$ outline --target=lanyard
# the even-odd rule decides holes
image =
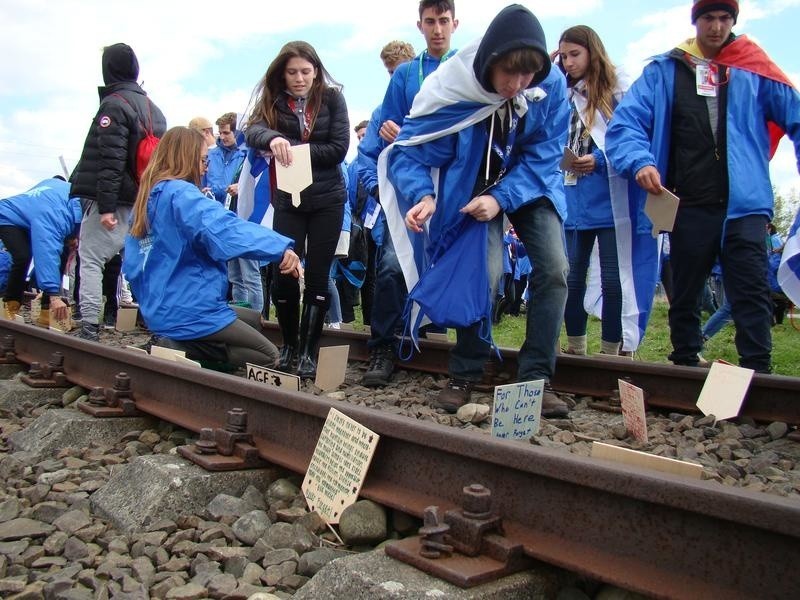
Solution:
[[[505,146],[503,148],[494,138],[492,141],[492,149],[496,155],[501,159],[501,169],[497,178],[498,182],[502,177],[508,165],[517,133],[517,126],[519,121],[519,117],[514,110],[510,102],[506,104],[507,115],[502,118],[508,118],[509,122],[509,126],[506,138]]]
[[[418,70],[418,78],[420,88],[425,77],[423,70],[423,63],[426,56],[431,56],[427,53],[427,49],[419,55]],[[453,56],[457,50],[451,49],[444,55],[438,60],[440,65]]]

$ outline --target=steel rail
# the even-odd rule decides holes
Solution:
[[[689,413],[698,412],[696,403],[708,372],[704,369],[638,361],[622,358],[561,355],[557,357],[556,371],[550,383],[558,391],[581,395],[608,396],[618,388],[618,379],[624,379],[644,390],[647,404],[656,408]],[[740,414],[761,422],[781,421],[791,425],[800,425],[800,378],[775,375],[754,374]],[[422,339],[420,343],[421,352],[414,352],[408,361],[398,362],[401,367],[438,374],[447,374],[448,354],[453,344]],[[322,345],[349,345],[350,359],[366,361],[369,353],[366,344],[369,336],[362,332],[325,330],[322,339]],[[502,347],[502,362],[497,365],[498,373],[506,374],[506,381],[515,381],[517,370],[518,351]],[[267,334],[275,343],[281,343],[280,334],[276,325],[270,324]]]
[[[227,411],[237,406],[249,414],[249,428],[264,459],[302,474],[306,470],[330,407],[335,407],[381,436],[361,496],[419,517],[430,504],[446,509],[458,505],[463,486],[477,481],[493,491],[493,508],[503,518],[507,536],[522,543],[529,557],[658,598],[791,598],[800,586],[800,570],[791,568],[800,561],[800,505],[797,501],[673,476],[528,445],[504,441],[300,393],[286,392],[228,375],[193,368],[117,348],[108,347],[16,323],[0,322],[0,332],[14,334],[17,355],[23,362],[45,362],[56,350],[65,354],[64,369],[69,380],[83,386],[110,385],[121,368],[130,376],[137,409],[191,430],[224,426]]]

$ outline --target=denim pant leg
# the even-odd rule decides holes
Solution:
[[[587,314],[584,308],[584,300],[587,288],[587,276],[591,254],[595,238],[594,231],[589,231],[570,229],[565,232],[569,265],[568,286],[568,294],[564,317],[567,335],[572,336],[581,336],[586,334]]]
[[[713,313],[704,326],[702,330],[702,334],[703,338],[708,339],[712,338],[717,333],[728,323],[732,320],[730,303],[726,301]]]
[[[342,315],[340,298],[339,293],[334,280],[333,277],[329,277],[329,281],[328,292],[330,296],[330,304],[327,311],[328,323],[342,323]]]
[[[772,340],[771,336],[772,302],[767,280],[768,259],[764,240],[767,217],[763,215],[751,215],[726,222],[721,257],[725,294],[731,306],[731,312],[736,328],[735,342],[739,356],[740,366],[762,372],[770,372]]]
[[[678,364],[694,364],[699,360],[697,355],[702,349],[701,318],[701,300],[706,281],[720,248],[721,233],[726,211],[725,206],[690,206],[679,209],[674,228],[670,235],[670,260],[673,277],[673,295],[669,309],[670,336],[673,350],[668,359]]]
[[[602,306],[601,339],[611,343],[622,342],[622,325],[621,321],[622,303],[622,291],[620,279],[616,240],[616,233],[614,228],[603,228],[596,230],[598,240],[601,287],[603,297]]]
[[[232,285],[232,299],[236,302],[247,302],[251,308],[260,312],[262,311],[264,302],[260,271],[260,265],[258,260],[238,258],[229,261],[229,279]],[[234,262],[235,266],[231,268]]]
[[[384,231],[383,243],[377,250],[376,273],[371,320],[371,338],[367,345],[371,348],[382,346],[396,346],[395,334],[399,326],[408,293],[405,280],[387,227]]]
[[[559,338],[567,296],[567,278],[569,267],[565,250],[563,225],[552,203],[547,198],[541,198],[508,215],[532,262],[533,270],[530,280],[530,300],[528,306],[526,325],[526,337],[520,350],[518,361],[518,381],[542,379],[549,380],[555,371],[556,347]]]
[[[456,328],[457,341],[450,353],[449,362],[449,372],[451,377],[471,381],[478,381],[482,379],[484,366],[490,354],[491,348],[489,344],[479,336],[482,327],[491,327],[491,323],[486,323],[482,321],[465,328]],[[497,292],[497,286],[503,274],[503,214],[501,213],[488,223],[487,264],[490,285],[489,298],[494,298]]]

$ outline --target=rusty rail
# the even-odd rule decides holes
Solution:
[[[644,390],[646,401],[651,407],[688,413],[697,412],[696,403],[708,372],[703,369],[620,359],[564,355],[558,355],[555,374],[551,382],[556,390],[575,394],[605,397],[618,388],[618,379],[625,379]],[[742,408],[741,414],[762,422],[782,421],[792,425],[800,425],[800,378],[775,375],[755,374]],[[420,340],[421,353],[414,353],[409,361],[400,363],[405,368],[439,374],[447,374],[448,353],[452,345],[445,342]],[[350,359],[365,360],[369,357],[366,342],[370,336],[360,332],[324,330],[322,345],[350,345]],[[513,381],[516,377],[518,350],[502,348],[503,361],[498,366],[498,373],[505,373]],[[280,343],[280,334],[276,325],[268,328],[268,335],[275,343]]]
[[[791,598],[800,586],[800,570],[786,567],[800,561],[800,507],[796,501],[648,471],[518,443],[497,440],[300,393],[284,392],[231,376],[190,367],[14,323],[0,321],[0,334],[14,334],[17,357],[24,362],[45,361],[57,350],[64,354],[64,372],[70,381],[86,387],[111,385],[121,369],[128,373],[137,409],[198,433],[202,428],[222,426],[231,407],[247,410],[252,436],[261,458],[301,473],[306,469],[329,409],[333,406],[382,436],[361,496],[422,518],[426,506],[437,505],[443,510],[457,506],[465,484],[480,483],[493,491],[494,510],[502,516],[507,536],[522,545],[530,557],[658,598]]]

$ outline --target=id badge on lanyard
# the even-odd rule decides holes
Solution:
[[[710,97],[716,97],[717,93],[717,69],[708,64],[698,64],[696,67],[696,91],[699,96]]]

